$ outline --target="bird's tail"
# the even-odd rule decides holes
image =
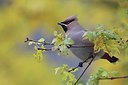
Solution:
[[[111,57],[108,53],[105,53],[101,58],[101,59],[105,59],[109,61],[110,63],[114,63],[118,61],[119,59],[114,56]]]

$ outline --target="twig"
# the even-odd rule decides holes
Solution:
[[[84,70],[80,76],[74,84],[75,85],[79,82],[80,79],[86,71],[91,64],[95,57],[95,55],[91,57],[93,58],[92,59]]]
[[[38,50],[43,50],[48,51],[52,51],[52,49],[50,48],[43,48],[45,49],[41,48],[38,48]]]
[[[99,80],[108,80],[121,79],[128,78],[128,76],[118,76],[120,77],[115,77],[103,78],[99,78]]]
[[[41,42],[34,40],[27,38],[26,39],[24,42],[26,43],[27,42],[32,42],[39,43],[45,45],[55,45],[48,42]]]
[[[94,45],[71,45],[71,48],[79,48],[90,47],[94,47]]]

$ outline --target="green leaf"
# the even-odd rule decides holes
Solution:
[[[59,47],[60,53],[64,55],[68,55],[69,50],[66,45],[60,45]]]
[[[103,73],[101,72],[107,71],[101,67],[99,67],[98,70],[97,74],[98,73]]]
[[[87,32],[83,32],[85,33],[82,35],[83,38],[87,36]]]
[[[93,32],[89,31],[88,30],[87,35],[88,39],[91,41],[93,41]]]
[[[102,73],[102,77],[108,77],[109,75],[110,74],[106,71],[105,71],[103,72]]]
[[[54,31],[54,36],[57,36],[58,35],[57,31]]]
[[[35,48],[33,49],[38,50],[38,47],[36,46],[33,47]]]
[[[60,67],[56,68],[55,69],[55,74],[57,74],[60,69]]]
[[[81,83],[77,84],[80,85],[84,85]]]
[[[118,71],[112,71],[111,74],[111,76],[119,76],[120,75]]]
[[[34,44],[36,43],[31,41],[27,44],[30,45]]]
[[[110,72],[105,69],[101,67],[99,67],[97,72],[89,77],[88,81],[87,81],[86,85],[99,85],[99,79],[102,78],[108,78],[116,76],[114,74],[118,73],[119,72],[115,71]]]
[[[54,44],[56,42],[56,38],[54,38],[51,43]]]
[[[44,38],[40,38],[38,41],[38,42],[42,42],[42,43],[46,40]]]
[[[37,52],[32,55],[36,58],[34,59],[36,59],[40,61],[42,60],[43,56],[42,52],[44,51],[40,50],[37,50]]]
[[[99,85],[99,82],[98,77],[94,76],[96,75],[91,75],[87,82],[86,81],[86,85]]]
[[[71,45],[75,43],[74,42],[71,38],[69,38],[66,36],[64,40],[64,44],[66,45],[70,45],[69,44]]]
[[[104,25],[99,24],[96,26],[96,30],[102,30],[104,27]]]

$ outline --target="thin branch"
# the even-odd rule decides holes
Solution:
[[[71,72],[77,69],[78,67],[79,69],[79,65],[75,67],[68,71],[69,72]]]
[[[95,57],[95,56],[96,55],[92,56],[92,59],[84,70],[80,76],[74,84],[75,85],[77,84],[83,75],[86,71],[93,61]]]
[[[38,48],[38,50],[43,50],[48,51],[52,51],[52,49],[50,48],[43,48],[45,49],[41,48]]]
[[[68,44],[67,47],[70,48],[79,48],[90,47],[94,47],[94,45],[76,45]],[[27,38],[26,39],[24,42],[26,43],[27,42],[32,42],[39,43],[45,45],[54,45],[54,44],[47,42],[41,42],[37,41]]]
[[[99,80],[108,80],[121,79],[128,78],[128,76],[118,76],[120,77],[115,77],[103,78],[99,78]]]
[[[45,45],[55,45],[48,42],[41,42],[34,40],[27,38],[26,39],[24,42],[26,43],[27,42],[32,42],[39,43]]]
[[[94,45],[71,45],[71,48],[79,48],[90,47],[94,47]]]

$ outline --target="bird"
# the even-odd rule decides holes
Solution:
[[[88,40],[89,39],[83,39],[83,35],[87,33],[87,30],[82,27],[79,23],[77,17],[75,15],[71,15],[73,16],[70,16],[63,21],[62,22],[58,22],[58,26],[59,24],[63,29],[65,33],[66,37],[67,35],[69,39],[70,38],[74,41],[74,45],[85,45],[85,47],[74,48],[70,48],[71,52],[77,57],[81,60],[84,61],[86,60],[86,63],[87,62],[91,61],[91,56],[95,56],[95,59],[94,60],[102,59],[106,59],[107,60],[111,63],[114,63],[118,61],[119,59],[117,57],[113,56],[112,57],[106,52],[102,49],[98,50],[99,51],[94,52],[94,44],[93,42]],[[87,60],[85,59],[89,59]]]

